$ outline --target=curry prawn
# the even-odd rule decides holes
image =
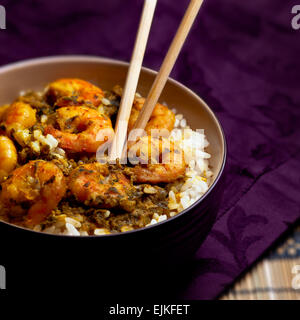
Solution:
[[[96,107],[100,105],[101,102],[104,95],[103,91],[98,87],[86,81],[80,79],[70,78],[62,78],[50,83],[47,89],[46,96],[50,103],[55,103],[59,107],[74,105],[83,105],[81,104],[91,105]]]
[[[9,215],[14,216],[25,216],[25,224],[28,226],[33,226],[42,222],[51,212],[57,205],[65,194],[66,190],[66,181],[64,176],[60,169],[54,164],[50,162],[42,160],[35,160],[37,161],[32,161],[14,170],[11,175],[2,185],[2,190],[0,198],[1,205],[9,211]]]
[[[70,174],[69,181],[69,188],[78,201],[84,202],[85,204],[102,208],[111,208],[119,206],[127,211],[132,211],[135,203],[131,196],[133,189],[129,181],[123,173],[116,171],[111,172],[106,164],[94,163],[79,166]]]
[[[72,152],[96,152],[100,145],[112,139],[114,132],[110,119],[106,115],[102,114],[96,110],[83,106],[62,107],[56,110],[56,121],[58,126],[58,130],[51,124],[45,128],[45,134],[50,134],[56,138],[59,142],[59,146],[63,149]]]

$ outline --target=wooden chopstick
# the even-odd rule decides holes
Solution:
[[[113,140],[109,157],[111,162],[121,158],[124,144],[126,139],[128,123],[139,77],[147,42],[154,13],[157,1],[158,0],[145,0],[142,14],[139,26],[132,56],[120,104],[120,108],[117,117],[115,131],[115,135]]]
[[[175,63],[183,45],[185,41],[201,6],[204,0],[191,0],[191,1],[188,7],[180,25],[168,51],[166,56],[150,90],[142,109],[133,128],[137,130],[132,131],[130,135],[130,139],[127,146],[129,147],[141,136],[146,125],[149,120],[155,106],[158,100],[165,85],[169,75]]]

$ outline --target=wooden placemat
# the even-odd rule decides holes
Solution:
[[[234,284],[232,288],[219,299],[224,300],[300,300],[300,225],[298,225],[290,236],[266,258],[256,264],[244,277]]]

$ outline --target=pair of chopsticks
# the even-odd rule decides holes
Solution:
[[[134,99],[146,46],[154,13],[157,0],[145,0],[141,19],[130,64],[121,100],[115,128],[115,134],[111,148],[110,160],[121,159],[126,140],[128,124],[132,106]],[[128,146],[140,137],[147,123],[160,96],[185,41],[202,4],[204,0],[191,0],[179,27],[166,55],[161,67],[156,77],[138,117],[131,134],[130,140],[127,145]]]

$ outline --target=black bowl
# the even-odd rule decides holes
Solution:
[[[222,127],[211,110],[197,95],[181,84],[169,78],[160,100],[167,102],[170,107],[174,107],[187,118],[193,129],[203,128],[210,142],[208,152],[212,154],[211,162],[214,178],[211,186],[204,196],[191,206],[176,216],[165,221],[145,228],[124,233],[101,236],[73,236],[53,235],[32,231],[0,221],[0,233],[1,249],[0,262],[7,270],[7,286],[17,288],[27,286],[35,287],[56,286],[60,284],[72,286],[86,285],[95,287],[99,285],[108,288],[117,288],[119,293],[128,279],[131,288],[135,288],[135,292],[139,292],[136,286],[145,285],[145,278],[154,285],[156,280],[168,274],[174,276],[173,271],[179,268],[185,268],[210,231],[215,221],[223,190],[224,170],[226,158],[226,145]],[[124,85],[128,64],[123,62],[100,58],[79,56],[63,56],[29,60],[0,68],[1,93],[0,104],[9,103],[18,95],[21,90],[40,89],[52,80],[62,77],[78,77],[94,82],[106,90],[117,84]],[[156,73],[148,69],[142,69],[138,91],[145,96],[151,85]]]

